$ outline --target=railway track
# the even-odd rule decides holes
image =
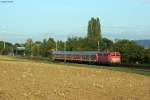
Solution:
[[[150,66],[146,65],[142,65],[132,64],[102,64],[90,63],[86,62],[88,63],[74,62],[66,62],[68,63],[72,64],[71,63],[75,64],[88,65],[94,65],[98,66],[95,68],[98,68],[100,66],[102,66],[106,68],[112,67],[115,68],[127,68],[131,70],[141,71],[146,72],[150,72]],[[60,62],[60,61],[53,61],[56,63]],[[61,61],[61,63],[62,62],[64,61]],[[66,63],[65,61],[64,63]]]
[[[140,70],[149,70],[150,72],[150,65],[136,64],[112,64],[109,66],[121,67],[128,68],[132,68]]]

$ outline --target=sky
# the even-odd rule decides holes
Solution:
[[[33,38],[34,41],[38,40],[42,40],[45,38],[53,37],[57,40],[65,40],[69,37],[74,36],[80,36],[84,37],[87,35],[87,31],[88,21],[93,17],[99,17],[101,25],[102,32],[102,36],[111,39],[128,39],[133,40],[150,39],[150,0],[7,0],[12,2],[1,2],[6,0],[0,0],[0,40],[10,41],[14,43],[17,42],[25,42],[27,38]]]

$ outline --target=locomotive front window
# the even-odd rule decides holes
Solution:
[[[104,54],[104,56],[107,56],[107,54]]]
[[[112,53],[111,56],[120,56],[120,54],[118,53]]]
[[[119,52],[118,54],[117,52],[116,56],[120,56]]]
[[[115,53],[112,53],[111,56],[115,56]]]

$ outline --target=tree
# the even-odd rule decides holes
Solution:
[[[102,42],[101,29],[101,25],[99,19],[99,18],[94,19],[96,18],[91,18],[91,19],[88,23],[88,35],[87,36],[88,40],[88,44],[92,50],[97,50],[97,44],[99,40],[100,44]]]
[[[148,49],[145,49],[143,55],[144,53],[144,63],[150,64],[150,48],[146,48]]]
[[[67,50],[72,51],[76,50],[77,51],[83,51],[86,45],[85,46],[86,42],[85,44],[85,38],[77,37],[69,37],[66,43],[67,45]]]
[[[113,49],[115,50],[113,51],[119,51],[121,54],[122,58],[122,62],[125,63],[137,63],[135,62],[143,63],[144,57],[143,53],[144,49],[145,48],[137,44],[133,41],[125,40],[121,40],[117,41],[114,45]]]
[[[47,43],[46,47],[48,51],[52,50],[56,50],[55,49],[56,44],[53,38],[49,38],[47,42]]]
[[[42,51],[43,53],[42,48],[42,43],[40,41],[36,41],[33,45],[32,48],[32,52],[33,56],[42,56]]]
[[[57,43],[57,49],[58,51],[61,50],[59,51],[64,50],[64,42],[60,40],[58,40]],[[68,47],[68,44],[67,45]]]
[[[45,57],[49,56],[48,55],[48,52],[54,50],[56,45],[56,44],[53,38],[49,38],[48,40],[44,39],[41,46],[42,51],[41,55]]]
[[[104,51],[112,51],[113,47],[113,41],[110,40],[106,38],[104,38],[103,37],[102,42],[100,46],[101,50]]]
[[[4,46],[4,42],[2,41],[0,41],[0,54],[4,53],[3,52]]]
[[[12,52],[13,47],[12,43],[11,43],[4,41],[0,41],[0,54],[5,55],[11,54]]]
[[[47,53],[46,54],[47,50],[46,49],[47,41],[48,40],[44,39],[41,46],[42,51],[41,54],[42,56],[46,57]]]
[[[28,38],[25,44],[25,50],[26,48],[25,52],[26,50],[26,55],[28,55],[32,56],[32,50],[33,42],[31,38]]]

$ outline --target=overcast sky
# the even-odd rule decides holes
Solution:
[[[24,42],[28,38],[32,37],[35,40],[41,40],[45,38],[52,37],[57,39],[65,40],[69,36],[86,36],[87,32],[87,28],[88,22],[91,17],[99,17],[101,21],[102,29],[102,33],[103,37],[106,37],[110,39],[132,39],[130,40],[137,39],[135,40],[144,39],[150,39],[150,0],[12,0],[15,2],[1,2],[5,0],[0,0],[0,36],[0,40],[6,40],[12,42]]]

